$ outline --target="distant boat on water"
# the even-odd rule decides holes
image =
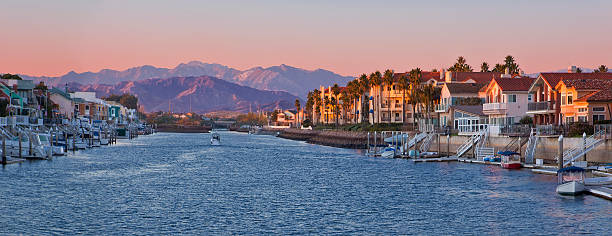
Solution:
[[[215,132],[217,131],[212,131],[211,133],[211,137],[210,144],[214,146],[217,146],[221,144],[220,141],[220,137],[219,133]]]

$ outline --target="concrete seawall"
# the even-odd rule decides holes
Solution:
[[[345,148],[364,149],[367,145],[367,132],[333,131],[299,130],[297,129],[285,129],[280,133],[279,137],[296,140],[301,140],[316,144]],[[557,154],[558,137],[541,137],[538,142],[535,158],[539,159],[543,159],[545,163],[552,163],[556,162],[555,158]],[[444,156],[447,152],[447,146],[450,151],[451,155],[455,154],[456,150],[465,142],[469,139],[469,136],[450,136],[450,145],[448,145],[446,136],[440,136],[440,145],[439,146],[437,136],[435,137],[428,151],[439,152]],[[599,163],[612,163],[612,141],[608,140],[587,154],[587,161]],[[499,151],[512,141],[512,138],[506,137],[489,137],[489,146],[495,148],[495,152]],[[572,147],[579,146],[582,142],[582,138],[577,137],[573,138],[564,138],[564,146],[566,150]],[[527,145],[523,145],[521,152],[524,154]],[[472,155],[470,150],[466,155]],[[441,147],[439,151],[437,146]]]

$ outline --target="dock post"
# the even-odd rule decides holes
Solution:
[[[472,153],[472,157],[475,159],[476,159],[475,148],[475,143],[473,137],[471,140]]]
[[[374,153],[377,154],[377,131],[374,131],[374,135],[373,139],[374,143]]]
[[[558,139],[558,168],[561,169],[563,168],[563,135],[560,135]]]
[[[76,133],[73,133],[72,138],[73,147],[72,145],[73,154],[74,154],[76,150]]]
[[[68,144],[69,140],[68,139],[68,135],[66,131],[67,130],[64,130],[65,142],[65,146],[64,144],[65,148],[65,151],[67,154],[68,150]]]
[[[518,149],[519,157],[519,161],[520,159],[521,157],[522,159],[522,147],[521,143],[522,144],[521,140],[521,136],[519,136],[518,139],[519,151]]]
[[[587,136],[585,132],[583,132],[583,145],[584,159],[583,157],[584,161],[587,161],[587,155],[585,151],[586,151],[586,142]]]
[[[32,134],[30,131],[28,134],[28,141],[29,147],[28,154],[31,158],[32,154]]]
[[[18,151],[19,158],[22,158],[22,133],[20,132],[18,136],[19,140],[18,145],[19,143],[19,153]]]
[[[367,147],[367,154],[371,153],[370,152],[370,132],[367,132],[367,143],[366,141]]]
[[[441,157],[441,151],[440,147],[441,149],[440,140],[440,135],[438,132],[437,136],[438,150],[437,148],[438,156]]]
[[[447,134],[447,157],[450,157],[450,134]]]
[[[6,137],[4,136],[2,136],[2,163],[4,166],[7,162],[6,153]]]

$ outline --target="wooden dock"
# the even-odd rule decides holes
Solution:
[[[459,159],[455,157],[442,157],[440,158],[427,158],[411,159],[416,163],[433,162],[445,162],[456,161]]]
[[[598,187],[596,188],[590,188],[586,191],[589,193],[595,196],[597,196],[608,200],[612,200],[612,187]]]
[[[27,159],[15,158],[7,157],[5,165],[6,164],[12,164],[24,162]]]
[[[532,169],[532,172],[538,174],[555,175],[556,177],[557,173],[557,169],[552,169],[546,168],[548,169]]]

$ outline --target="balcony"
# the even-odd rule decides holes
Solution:
[[[483,113],[487,115],[497,115],[506,114],[507,108],[507,104],[505,103],[486,103],[484,104],[483,105]]]
[[[554,113],[555,111],[554,104],[553,104],[549,101],[545,101],[543,102],[532,102],[528,103],[528,109],[527,114],[539,114]]]
[[[448,104],[437,104],[435,107],[435,112],[438,113],[444,113],[448,112],[449,106]]]

